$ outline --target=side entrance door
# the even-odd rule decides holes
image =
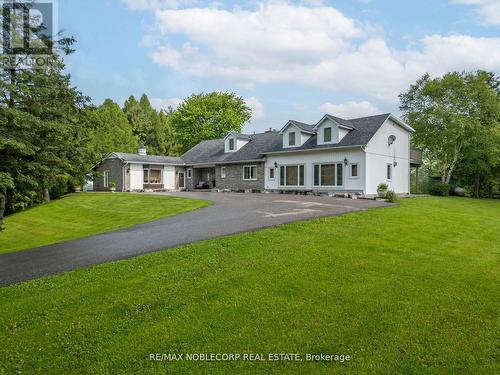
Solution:
[[[183,172],[179,172],[178,177],[179,175],[179,187],[180,189],[184,189],[185,187],[185,173]]]

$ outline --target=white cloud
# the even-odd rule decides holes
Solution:
[[[151,50],[150,57],[156,63],[195,77],[222,78],[246,87],[251,87],[260,83],[291,83],[325,89],[332,91],[367,96],[395,104],[398,94],[425,72],[435,75],[444,73],[450,70],[485,69],[500,73],[500,38],[479,38],[463,35],[442,36],[433,34],[413,43],[411,49],[397,50],[390,48],[382,33],[371,25],[365,25],[345,16],[331,6],[311,7],[283,2],[258,3],[255,9],[235,8],[231,10],[213,8],[157,9],[155,13],[159,36],[159,46]],[[180,45],[173,43],[173,36],[181,36],[186,40]]]
[[[328,113],[332,115],[347,119],[357,118],[377,114],[382,112],[375,106],[371,103],[367,101],[355,102],[357,101],[350,101],[340,104],[335,104],[328,102],[324,103],[318,108],[325,113]]]
[[[258,120],[264,117],[265,116],[264,107],[263,105],[257,98],[253,97],[247,97],[249,98],[244,98],[244,100],[247,106],[251,108],[252,112],[252,120]]]
[[[165,99],[157,98],[152,98],[148,100],[150,100],[150,105],[157,110],[161,110],[162,109],[167,110],[170,106],[174,109],[178,107],[183,101],[183,99],[177,98],[169,98]]]
[[[500,0],[451,0],[451,2],[457,4],[474,5],[478,7],[477,12],[480,19],[482,23],[489,25],[500,25]]]

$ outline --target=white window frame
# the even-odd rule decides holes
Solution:
[[[159,168],[149,168],[149,173],[148,175],[149,179],[148,184],[155,184],[155,185],[159,184],[163,184],[163,170]],[[152,183],[151,180],[151,171],[158,171],[160,172],[159,177],[160,175],[160,182],[156,182]]]
[[[393,173],[393,167],[392,163],[387,163],[386,170],[386,180],[388,181],[392,181]],[[387,175],[391,174],[390,175],[390,176]]]
[[[276,168],[274,167],[270,167],[268,170],[268,178],[270,181],[274,181],[276,176]],[[273,176],[271,178],[271,171],[273,172]]]
[[[235,149],[235,139],[233,138],[229,138],[228,141],[228,150],[230,151],[234,151]]]
[[[109,186],[109,176],[110,172],[109,170],[105,170],[104,172],[103,170],[103,187],[108,188]]]
[[[179,172],[179,188],[181,189],[185,189],[186,187],[186,174],[183,172]],[[185,177],[182,180],[183,184],[181,187],[180,180],[181,182],[180,176],[181,174]]]
[[[220,167],[220,174],[222,179],[225,179],[226,177],[226,167],[224,166],[222,167]]]
[[[288,146],[296,146],[297,141],[296,132],[294,131],[290,131],[288,134]],[[293,133],[293,140],[294,140],[293,144],[289,142],[291,141],[290,140]]]
[[[312,186],[316,188],[320,188],[324,187],[329,188],[340,188],[344,187],[345,175],[344,167],[344,163],[340,161],[335,161],[337,162],[314,163],[313,165],[312,182]],[[341,165],[342,167],[342,185],[323,185],[321,184],[322,176],[321,165],[334,165],[334,179],[336,184],[338,180],[337,175],[337,165]],[[318,185],[316,185],[314,180],[315,166],[319,166],[319,172]]]
[[[328,126],[323,128],[323,142],[326,143],[331,143],[333,138],[333,130],[331,126]],[[327,129],[330,129],[330,139],[328,140],[326,140],[325,135],[325,133]]]
[[[244,165],[242,169],[243,175],[242,174],[242,179],[245,181],[253,181],[257,180],[257,166],[255,165]],[[253,167],[255,171],[254,178],[245,178],[245,168],[250,168],[250,177],[252,174],[251,172],[252,170]]]
[[[146,185],[152,184],[156,185],[163,184],[163,169],[159,168],[143,168],[143,184],[148,184]],[[151,170],[160,171],[160,181],[158,184],[157,182],[153,183],[151,181]],[[147,171],[147,179],[144,178]]]
[[[359,163],[352,163],[351,165],[350,163],[349,171],[350,179],[359,179]],[[355,176],[352,175],[352,167],[355,166],[357,167],[357,175]]]
[[[192,178],[192,170],[193,169],[189,168],[187,170],[187,178],[190,179]]]
[[[305,187],[306,173],[305,168],[305,164],[283,164],[278,166],[280,177],[279,175],[279,180],[278,182],[280,187],[287,188],[301,188]],[[286,182],[286,177],[288,167],[297,167],[297,177],[298,185],[287,185]],[[301,186],[300,181],[300,167],[303,167],[304,173],[303,183]],[[284,167],[284,172],[285,170],[283,182],[286,184],[284,185],[281,184],[281,168]]]

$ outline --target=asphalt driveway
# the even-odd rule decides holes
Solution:
[[[206,239],[273,226],[298,220],[305,220],[317,217],[337,215],[349,212],[384,206],[388,204],[369,200],[355,200],[339,198],[269,194],[207,193],[187,193],[164,193],[170,195],[213,200],[213,205],[202,209],[112,232],[27,250],[0,255],[0,286],[6,285],[102,263],[110,262]]]

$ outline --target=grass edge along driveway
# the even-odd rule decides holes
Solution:
[[[61,198],[6,217],[4,231],[0,232],[0,254],[56,243],[120,229],[201,208],[209,205],[212,203],[202,200],[161,195],[153,195],[122,193],[80,193],[76,194],[70,194]]]
[[[288,224],[263,230],[200,242],[127,260],[97,266],[0,289],[0,373],[235,373],[463,373],[486,374],[499,373],[497,355],[499,292],[500,201],[453,198],[418,198],[404,201],[398,206]],[[179,361],[157,362],[149,360],[151,353],[235,353],[315,353],[351,355],[350,362],[287,362],[277,361],[197,362]]]

